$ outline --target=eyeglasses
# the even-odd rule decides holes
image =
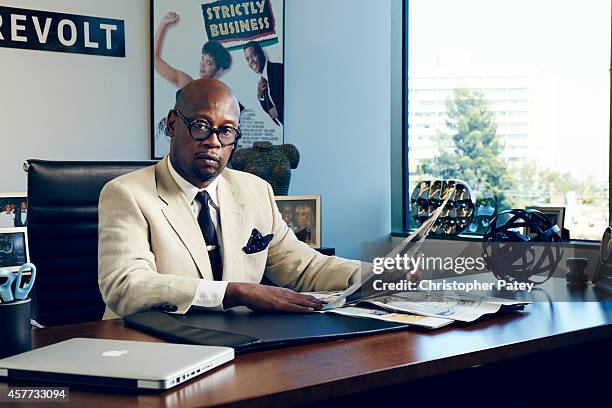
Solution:
[[[183,122],[188,129],[191,137],[196,141],[204,141],[214,133],[216,134],[219,141],[223,147],[235,144],[242,136],[239,129],[229,126],[222,126],[217,128],[213,127],[209,122],[203,119],[198,119],[190,122],[185,118],[181,112],[176,109],[173,110]]]

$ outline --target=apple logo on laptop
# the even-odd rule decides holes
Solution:
[[[128,350],[110,350],[112,351],[107,351],[102,353],[102,356],[107,357],[119,357],[123,355],[124,354],[128,353]]]

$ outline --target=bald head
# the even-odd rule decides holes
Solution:
[[[240,111],[238,102],[233,92],[227,85],[220,81],[212,78],[202,78],[190,82],[182,88],[178,94],[175,107],[186,115],[190,115],[203,107],[221,107],[225,109],[234,110],[239,117]]]

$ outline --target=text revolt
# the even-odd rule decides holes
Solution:
[[[0,47],[75,53],[117,57],[125,57],[125,42],[124,21],[122,20],[58,13],[52,12],[4,7],[0,6]]]

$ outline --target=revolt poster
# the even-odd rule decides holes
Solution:
[[[237,96],[241,108],[240,127],[243,135],[238,147],[249,147],[256,141],[268,141],[274,144],[283,144],[284,107],[283,20],[284,7],[283,0],[152,0],[152,158],[160,158],[169,152],[169,141],[166,131],[166,116],[174,106],[177,91],[191,81],[198,78],[211,77],[221,80],[231,88]]]

